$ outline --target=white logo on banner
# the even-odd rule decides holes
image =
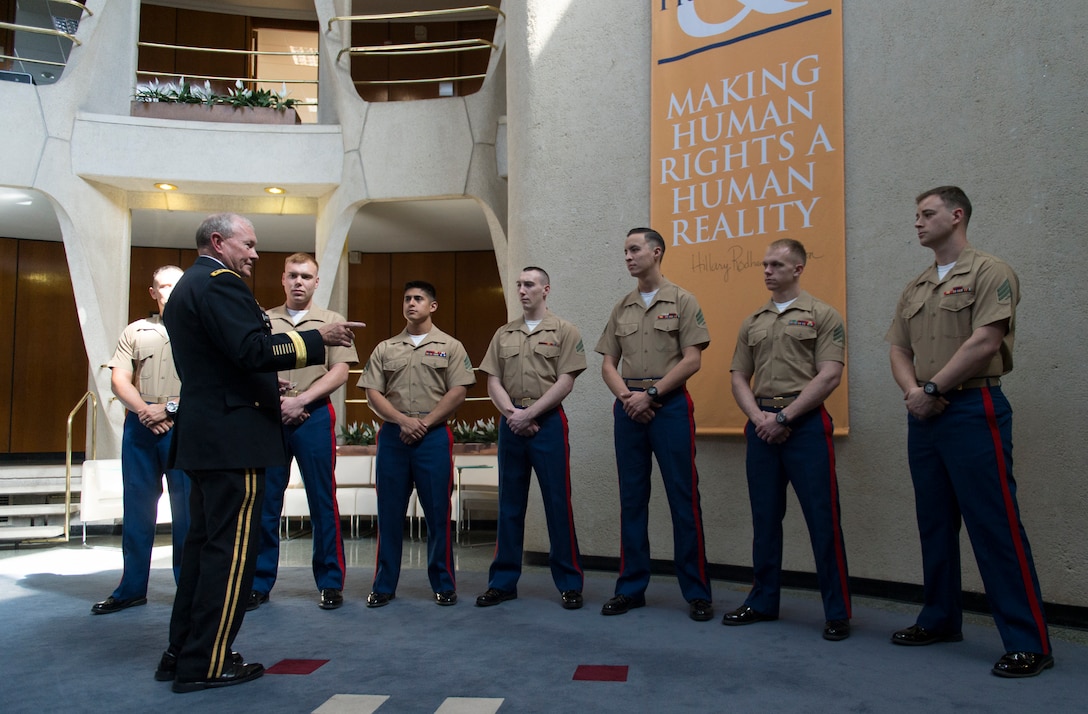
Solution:
[[[792,2],[788,0],[738,0],[745,8],[729,20],[719,23],[706,23],[698,16],[695,6],[695,0],[678,0],[677,17],[680,26],[684,33],[691,37],[704,38],[722,34],[729,31],[741,22],[753,11],[766,15],[778,14],[798,8],[807,4],[807,0]]]

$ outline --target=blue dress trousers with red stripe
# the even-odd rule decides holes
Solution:
[[[372,591],[382,593],[395,594],[401,569],[404,519],[413,485],[426,519],[428,536],[428,577],[433,592],[456,591],[451,533],[451,500],[453,484],[453,435],[448,425],[443,424],[431,429],[420,441],[410,445],[400,440],[400,428],[396,423],[386,422],[380,427],[377,441],[376,484],[379,535],[376,570]]]
[[[582,590],[583,578],[572,511],[567,418],[560,407],[539,416],[536,420],[540,428],[534,436],[526,437],[515,434],[509,429],[505,416],[500,419],[498,447],[499,489],[499,510],[495,556],[489,572],[488,587],[514,592],[521,572],[525,519],[532,471],[536,472],[544,506],[550,541],[549,562],[554,583],[559,591]]]
[[[312,568],[317,588],[342,590],[344,586],[345,568],[342,533],[336,497],[335,470],[335,411],[327,398],[307,406],[309,417],[300,424],[283,426],[288,462],[293,458],[297,461],[307,497],[313,540]],[[284,496],[290,477],[290,467],[268,467],[265,474],[265,497],[261,522],[262,537],[253,586],[253,591],[268,594],[276,582],[279,558],[279,528]]]
[[[747,447],[746,468],[753,522],[753,586],[744,604],[762,614],[773,617],[779,616],[783,543],[782,523],[787,507],[787,484],[792,483],[809,531],[826,620],[848,620],[851,615],[846,556],[841,524],[835,457],[832,440],[833,422],[823,404],[789,422],[791,433],[786,443],[771,444],[759,438],[751,421],[746,426]],[[763,411],[776,412],[780,409],[767,408]]]
[[[614,594],[637,598],[643,596],[650,579],[651,563],[648,527],[652,464],[651,455],[657,458],[672,517],[675,567],[683,597],[689,602],[696,599],[712,601],[710,579],[708,575],[695,455],[693,404],[685,387],[658,397],[656,401],[662,405],[648,424],[642,424],[628,418],[619,399],[614,402],[614,436],[621,506],[621,564]]]
[[[959,524],[966,524],[992,613],[1007,652],[1051,653],[1039,584],[1026,534],[1020,520],[1012,468],[1012,410],[999,386],[946,392],[948,406],[942,414],[921,421],[908,414],[908,455],[916,499],[916,509],[921,541],[925,586],[924,605],[916,624],[937,633],[957,633],[961,631],[962,615]]]

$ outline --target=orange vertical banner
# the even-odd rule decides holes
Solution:
[[[689,386],[699,408],[699,433],[740,433],[746,420],[731,396],[729,368],[741,321],[770,298],[762,279],[762,261],[767,244],[782,237],[804,242],[809,256],[801,287],[846,314],[842,34],[841,0],[652,0],[651,224],[666,240],[665,276],[698,295],[713,341]],[[840,433],[848,429],[846,378],[827,403]]]

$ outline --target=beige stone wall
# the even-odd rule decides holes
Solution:
[[[851,435],[837,440],[844,529],[852,576],[920,584],[921,568],[912,488],[906,461],[906,425],[900,395],[889,374],[885,333],[899,291],[932,257],[913,236],[913,195],[930,186],[953,182],[965,187],[976,208],[969,235],[975,244],[1008,260],[1020,274],[1023,296],[1018,317],[1016,368],[1005,384],[1015,411],[1014,442],[1020,504],[1047,601],[1088,606],[1086,458],[1079,443],[1088,415],[1081,355],[1088,331],[1084,283],[1077,278],[1086,259],[1088,133],[1083,109],[1087,89],[1082,37],[1088,28],[1088,4],[1071,0],[1039,4],[960,2],[873,3],[844,1],[846,184]],[[509,4],[510,273],[527,262],[545,266],[553,276],[552,308],[580,326],[592,349],[613,303],[632,286],[620,258],[625,229],[648,222],[650,2],[526,0]],[[566,404],[571,425],[575,511],[583,553],[617,557],[619,510],[607,391],[599,377],[600,358],[595,354]],[[750,565],[750,519],[740,438],[699,438],[698,451],[709,558],[715,563]],[[799,509],[793,496],[786,522],[786,569],[812,571],[812,557]],[[659,480],[653,494],[651,538],[654,558],[671,559],[671,525]],[[703,369],[728,369],[734,335],[714,335]],[[547,539],[538,502],[533,505],[527,546],[546,553]],[[964,535],[964,587],[977,592],[982,588]],[[697,404],[731,395],[696,395]]]

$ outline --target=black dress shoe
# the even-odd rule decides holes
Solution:
[[[343,603],[342,591],[337,589],[321,589],[320,594],[319,608],[326,610],[332,610],[341,607]]]
[[[375,608],[382,607],[388,604],[391,600],[395,599],[395,594],[391,593],[371,592],[367,598],[367,608]]]
[[[564,609],[579,609],[583,607],[583,596],[580,590],[568,590],[561,593],[561,604]]]
[[[143,597],[127,599],[117,599],[110,595],[106,600],[96,603],[92,607],[92,614],[98,615],[115,613],[128,608],[147,604],[147,598]]]
[[[252,663],[242,664],[230,663],[225,666],[222,674],[217,678],[205,680],[189,681],[175,680],[171,689],[176,693],[187,693],[212,688],[231,686],[248,682],[260,677],[264,672],[264,666],[259,663]]]
[[[722,624],[732,626],[753,624],[758,622],[778,620],[778,616],[771,616],[765,615],[753,609],[746,605],[743,605],[735,610],[725,614],[722,620]]]
[[[962,632],[948,633],[938,633],[927,630],[917,625],[913,625],[892,634],[891,641],[895,644],[909,646],[923,646],[941,642],[959,642],[963,640]]]
[[[246,606],[246,611],[253,611],[258,609],[260,605],[269,602],[269,594],[256,591],[251,591]]]
[[[621,594],[615,596],[605,603],[602,608],[601,614],[607,616],[624,614],[632,609],[643,607],[645,604],[645,600],[644,596],[633,597]]]
[[[692,620],[699,621],[706,621],[711,620],[714,616],[714,611],[712,603],[704,599],[694,599],[689,604],[689,615]]]
[[[475,603],[477,607],[487,607],[494,606],[506,601],[512,600],[517,598],[517,593],[514,591],[504,590],[496,588],[488,588],[483,594],[477,597]]]
[[[1020,678],[1037,676],[1044,670],[1054,666],[1054,659],[1052,655],[1028,652],[1012,652],[1004,654],[992,669],[992,673],[1000,677],[1013,678]]]
[[[443,606],[451,606],[456,604],[458,599],[456,592],[452,590],[435,592],[434,597],[436,604]]]
[[[167,649],[163,654],[154,676],[156,681],[172,681],[176,678],[177,664],[177,654]],[[244,659],[242,655],[235,651],[231,651],[231,662],[234,664],[244,664]]]
[[[848,620],[831,620],[826,622],[822,635],[825,640],[834,641],[840,641],[846,639],[850,636],[850,625]]]

